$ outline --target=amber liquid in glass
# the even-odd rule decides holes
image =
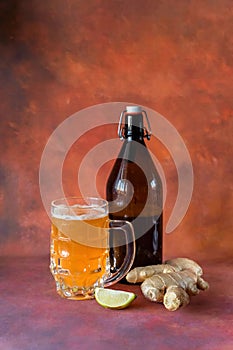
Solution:
[[[64,292],[69,294],[76,293],[80,286],[84,291],[102,279],[108,271],[108,257],[109,253],[108,242],[108,232],[106,228],[107,216],[97,212],[90,218],[86,218],[83,220],[79,218],[65,217],[52,217],[51,239],[50,254],[51,258],[50,265],[50,269],[57,284],[58,293],[64,296]]]

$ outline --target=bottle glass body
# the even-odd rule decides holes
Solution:
[[[130,135],[126,136],[120,152],[116,160],[108,179],[106,193],[107,200],[110,202],[110,219],[122,219],[130,221],[133,225],[136,239],[136,254],[133,267],[157,264],[162,263],[162,246],[163,224],[163,215],[162,210],[163,206],[162,183],[159,175],[144,141],[143,135],[139,128],[135,128]],[[122,262],[122,256],[124,256],[123,248],[119,247],[119,253],[117,259],[114,263],[119,266]]]

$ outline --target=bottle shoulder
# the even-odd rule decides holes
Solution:
[[[135,143],[125,142],[124,143],[113,166],[107,181],[107,187],[113,187],[123,179],[129,180],[134,186],[137,190],[139,188],[141,192],[142,189],[151,188],[151,187],[157,191],[162,188],[162,181],[160,177],[159,173],[147,148]]]
[[[144,146],[135,142],[124,142],[117,159],[116,159],[107,181],[107,199],[111,201],[117,200],[117,207],[121,208],[122,204],[129,200],[131,202],[127,207],[127,215],[135,216],[135,213],[140,213],[145,206],[146,213],[157,213],[161,212],[163,192],[161,179],[150,154],[148,149]]]
[[[147,174],[151,174],[151,176],[157,178],[159,182],[160,177],[157,169],[149,151],[144,141],[140,142],[132,140],[131,141],[125,140],[119,153],[115,163],[115,166],[124,168],[126,167],[131,168],[135,168],[134,164],[137,164],[139,168],[143,169],[143,171]]]

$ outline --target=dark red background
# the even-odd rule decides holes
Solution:
[[[189,209],[183,221],[173,233],[164,237],[164,257],[185,255],[197,259],[229,259],[232,255],[233,244],[232,235],[232,119],[233,101],[232,97],[233,49],[233,9],[231,0],[204,1],[200,0],[116,1],[87,0],[25,1],[10,0],[0,2],[0,56],[1,78],[0,90],[1,112],[1,156],[0,161],[1,231],[0,254],[5,255],[37,256],[49,253],[49,220],[40,199],[38,174],[41,155],[48,139],[55,128],[70,115],[84,108],[101,103],[123,101],[146,106],[157,111],[164,116],[175,126],[187,145],[193,163],[195,180],[193,196]],[[164,147],[154,140],[152,146],[166,174],[168,193],[165,211],[165,223],[174,204],[177,192],[177,175],[172,159]],[[66,181],[67,191],[71,191],[76,180],[74,172],[80,160],[76,152],[80,151],[83,156],[90,145],[90,140],[84,139],[79,147],[75,148],[66,167]],[[110,165],[106,165],[98,179],[98,185],[103,191]],[[96,129],[95,143],[101,142],[103,130]],[[109,135],[115,137],[116,129],[108,128]]]

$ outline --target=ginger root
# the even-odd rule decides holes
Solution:
[[[166,273],[178,271],[180,270],[177,267],[166,264],[159,264],[157,265],[151,265],[144,267],[139,267],[135,268],[128,273],[126,277],[126,280],[130,283],[138,283],[142,282],[147,278],[159,273]]]
[[[205,290],[209,288],[209,284],[201,277],[203,273],[202,269],[195,261],[185,258],[176,258],[165,262],[165,264],[142,267],[135,268],[128,273],[126,277],[127,281],[131,283],[136,283],[143,282],[141,285],[141,289],[144,296],[148,299],[154,302],[162,302],[166,308],[171,311],[174,311],[183,306],[186,306],[190,301],[190,296],[198,294],[200,290]]]

